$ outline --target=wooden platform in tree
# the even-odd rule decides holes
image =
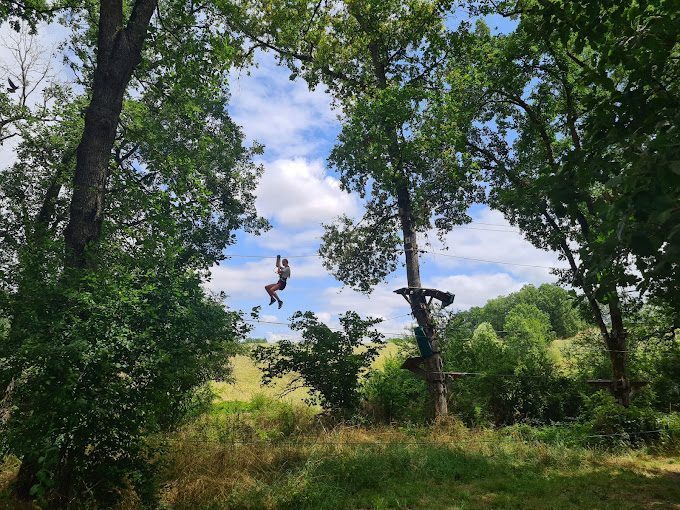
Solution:
[[[419,295],[424,298],[428,298],[427,305],[431,303],[432,299],[440,300],[442,308],[444,308],[452,304],[455,298],[455,295],[449,292],[443,291],[437,289],[414,287],[405,287],[395,290],[394,292],[401,295],[411,304],[411,296]]]
[[[402,369],[408,370],[415,374],[419,379],[428,380],[428,371],[421,367],[427,359],[423,357],[413,357],[405,360],[401,366]],[[447,380],[454,380],[462,377],[478,375],[476,373],[460,372],[440,372]]]

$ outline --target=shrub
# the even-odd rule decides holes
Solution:
[[[291,328],[302,332],[302,340],[298,342],[283,340],[272,346],[257,346],[253,351],[253,357],[263,370],[262,384],[270,384],[273,379],[282,377],[288,374],[297,374],[288,385],[287,392],[303,386],[308,388],[312,396],[308,401],[312,404],[318,404],[336,418],[348,418],[357,410],[360,399],[360,379],[368,370],[384,342],[381,334],[369,328],[380,322],[379,318],[363,320],[354,312],[348,312],[339,319],[344,331],[334,331],[319,321],[312,312],[297,312],[292,319]]]
[[[588,439],[590,444],[609,446],[639,446],[643,444],[657,442],[666,436],[662,415],[648,406],[632,404],[627,408],[620,405],[609,392],[603,390],[585,398],[585,406],[583,418],[593,436]]]
[[[363,387],[363,394],[364,400],[363,411],[372,422],[390,423],[395,422],[405,422],[422,423],[429,417],[428,392],[426,382],[414,377],[409,371],[400,368],[404,360],[398,357],[387,358],[382,369],[371,371]]]
[[[293,403],[276,399],[261,394],[253,396],[249,401],[225,401],[213,404],[211,411],[189,422],[181,430],[180,436],[191,436],[201,441],[217,441],[225,444],[244,441],[276,441],[308,434],[316,430],[317,416],[318,410],[301,403]]]
[[[157,433],[173,429],[188,414],[205,403],[204,384],[212,379],[225,377],[229,370],[228,360],[237,336],[235,314],[225,312],[222,303],[205,297],[197,274],[176,268],[157,264],[154,271],[138,271],[114,266],[103,268],[75,290],[58,281],[32,286],[25,285],[15,308],[9,338],[0,343],[0,387],[10,387],[5,404],[9,419],[0,423],[0,456],[10,452],[23,460],[18,485],[37,498],[49,498],[53,492],[85,505],[90,503],[108,507],[114,504],[122,487],[130,483],[149,499],[153,494],[153,458],[156,452],[153,438]]]
[[[550,336],[549,319],[533,306],[520,304],[508,313],[505,330],[508,336],[499,339],[491,324],[486,323],[479,325],[469,339],[455,334],[447,343],[447,370],[479,373],[473,377],[466,377],[456,380],[453,385],[452,408],[468,423],[480,425],[490,422],[503,425],[526,421],[537,423],[546,423],[577,415],[580,403],[578,384],[564,376],[549,355],[547,341]]]

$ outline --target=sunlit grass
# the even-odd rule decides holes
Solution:
[[[627,451],[621,454],[526,440],[524,435],[502,430],[471,430],[454,420],[445,420],[431,427],[376,427],[339,426],[328,429],[302,406],[267,401],[261,397],[247,410],[218,410],[184,429],[175,438],[167,459],[162,500],[169,508],[252,509],[366,509],[395,508],[424,509],[471,509],[492,508],[553,509],[582,508],[615,509],[677,508],[680,501],[680,472],[675,450],[651,455],[649,451]]]
[[[261,386],[261,373],[254,362],[249,356],[239,355],[232,360],[233,366],[233,383],[217,382],[212,385],[219,401],[247,401],[257,395],[263,395],[273,398],[280,398],[289,402],[301,402],[310,395],[303,389],[299,389],[282,397],[281,396],[292,376],[277,380],[267,386]],[[382,367],[386,359],[398,352],[398,346],[393,343],[387,343],[381,350],[373,365],[377,369]]]

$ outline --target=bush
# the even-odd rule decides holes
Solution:
[[[620,405],[608,391],[599,391],[590,396],[585,398],[585,409],[582,417],[589,428],[592,435],[589,439],[589,444],[609,446],[638,446],[648,443],[654,443],[668,437],[668,432],[663,424],[663,416],[648,406],[633,404],[626,408]]]
[[[680,337],[676,337],[671,328],[662,323],[670,319],[670,315],[662,316],[659,311],[645,307],[635,319],[641,321],[630,328],[628,346],[628,366],[631,379],[649,382],[641,394],[634,396],[634,400],[644,399],[648,405],[660,412],[670,412],[680,409]],[[575,337],[565,350],[564,360],[569,373],[574,380],[581,381],[600,378],[607,379],[611,377],[611,364],[603,347],[601,335],[595,330],[586,330]]]
[[[398,357],[387,358],[382,369],[370,372],[363,387],[363,413],[374,423],[384,423],[403,422],[422,423],[429,417],[428,392],[426,383],[422,380],[414,377],[411,372],[400,368],[404,360]]]
[[[318,411],[304,404],[287,402],[262,395],[255,395],[248,401],[225,401],[213,404],[211,411],[195,419],[182,428],[181,436],[189,435],[202,441],[217,441],[225,444],[246,441],[278,441],[308,434],[316,430]]]
[[[10,387],[5,404],[9,419],[0,422],[0,455],[13,454],[23,460],[19,485],[37,499],[49,499],[53,493],[78,501],[84,506],[90,503],[108,507],[115,503],[122,487],[131,483],[139,493],[153,499],[153,459],[156,453],[155,434],[175,428],[184,417],[205,403],[204,384],[212,379],[225,377],[229,370],[228,360],[236,340],[236,315],[225,312],[222,303],[205,297],[197,274],[158,264],[152,273],[111,266],[92,274],[75,290],[58,281],[24,287],[15,307],[9,338],[0,343],[0,387]]]
[[[253,357],[263,370],[262,384],[269,384],[275,379],[290,374],[297,374],[288,385],[287,392],[302,387],[308,388],[312,396],[307,401],[311,404],[318,404],[336,418],[347,418],[353,415],[360,402],[360,379],[368,370],[384,342],[381,334],[369,328],[380,322],[379,318],[363,320],[354,312],[348,312],[340,318],[343,332],[332,330],[318,320],[312,312],[298,312],[293,316],[291,328],[302,332],[302,340],[298,342],[283,340],[272,346],[257,346],[253,351]]]
[[[548,340],[550,336],[549,318],[531,305],[519,304],[507,314],[505,330],[508,336],[499,338],[490,323],[478,325],[470,339],[455,334],[447,343],[447,370],[479,373],[473,377],[464,377],[455,381],[453,385],[452,409],[468,423],[476,425],[492,424],[505,425],[520,422],[545,423],[560,421],[578,414],[580,401],[578,384],[562,374],[548,353]]]

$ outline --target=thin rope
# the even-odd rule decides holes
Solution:
[[[181,442],[203,444],[218,444],[228,446],[244,445],[295,446],[340,445],[352,445],[356,446],[379,445],[416,445],[421,446],[458,445],[472,443],[497,443],[502,440],[525,441],[515,437],[509,436],[502,436],[494,438],[469,438],[457,440],[443,441],[438,441],[434,440],[428,441],[335,441],[313,440],[306,439],[300,440],[286,440],[282,441],[270,440],[238,440],[220,441],[215,439],[175,438],[167,438],[167,440],[174,442]],[[669,432],[674,433],[679,432],[673,429],[655,429],[655,430],[623,432],[604,434],[590,434],[580,437],[585,438],[622,437]]]
[[[438,256],[448,257],[479,262],[489,263],[496,264],[517,266],[524,267],[540,268],[549,269],[568,269],[567,267],[563,268],[552,266],[548,266],[528,264],[516,263],[506,261],[502,261],[483,259],[462,256],[438,252],[427,250],[418,250],[422,253],[430,254]]]

